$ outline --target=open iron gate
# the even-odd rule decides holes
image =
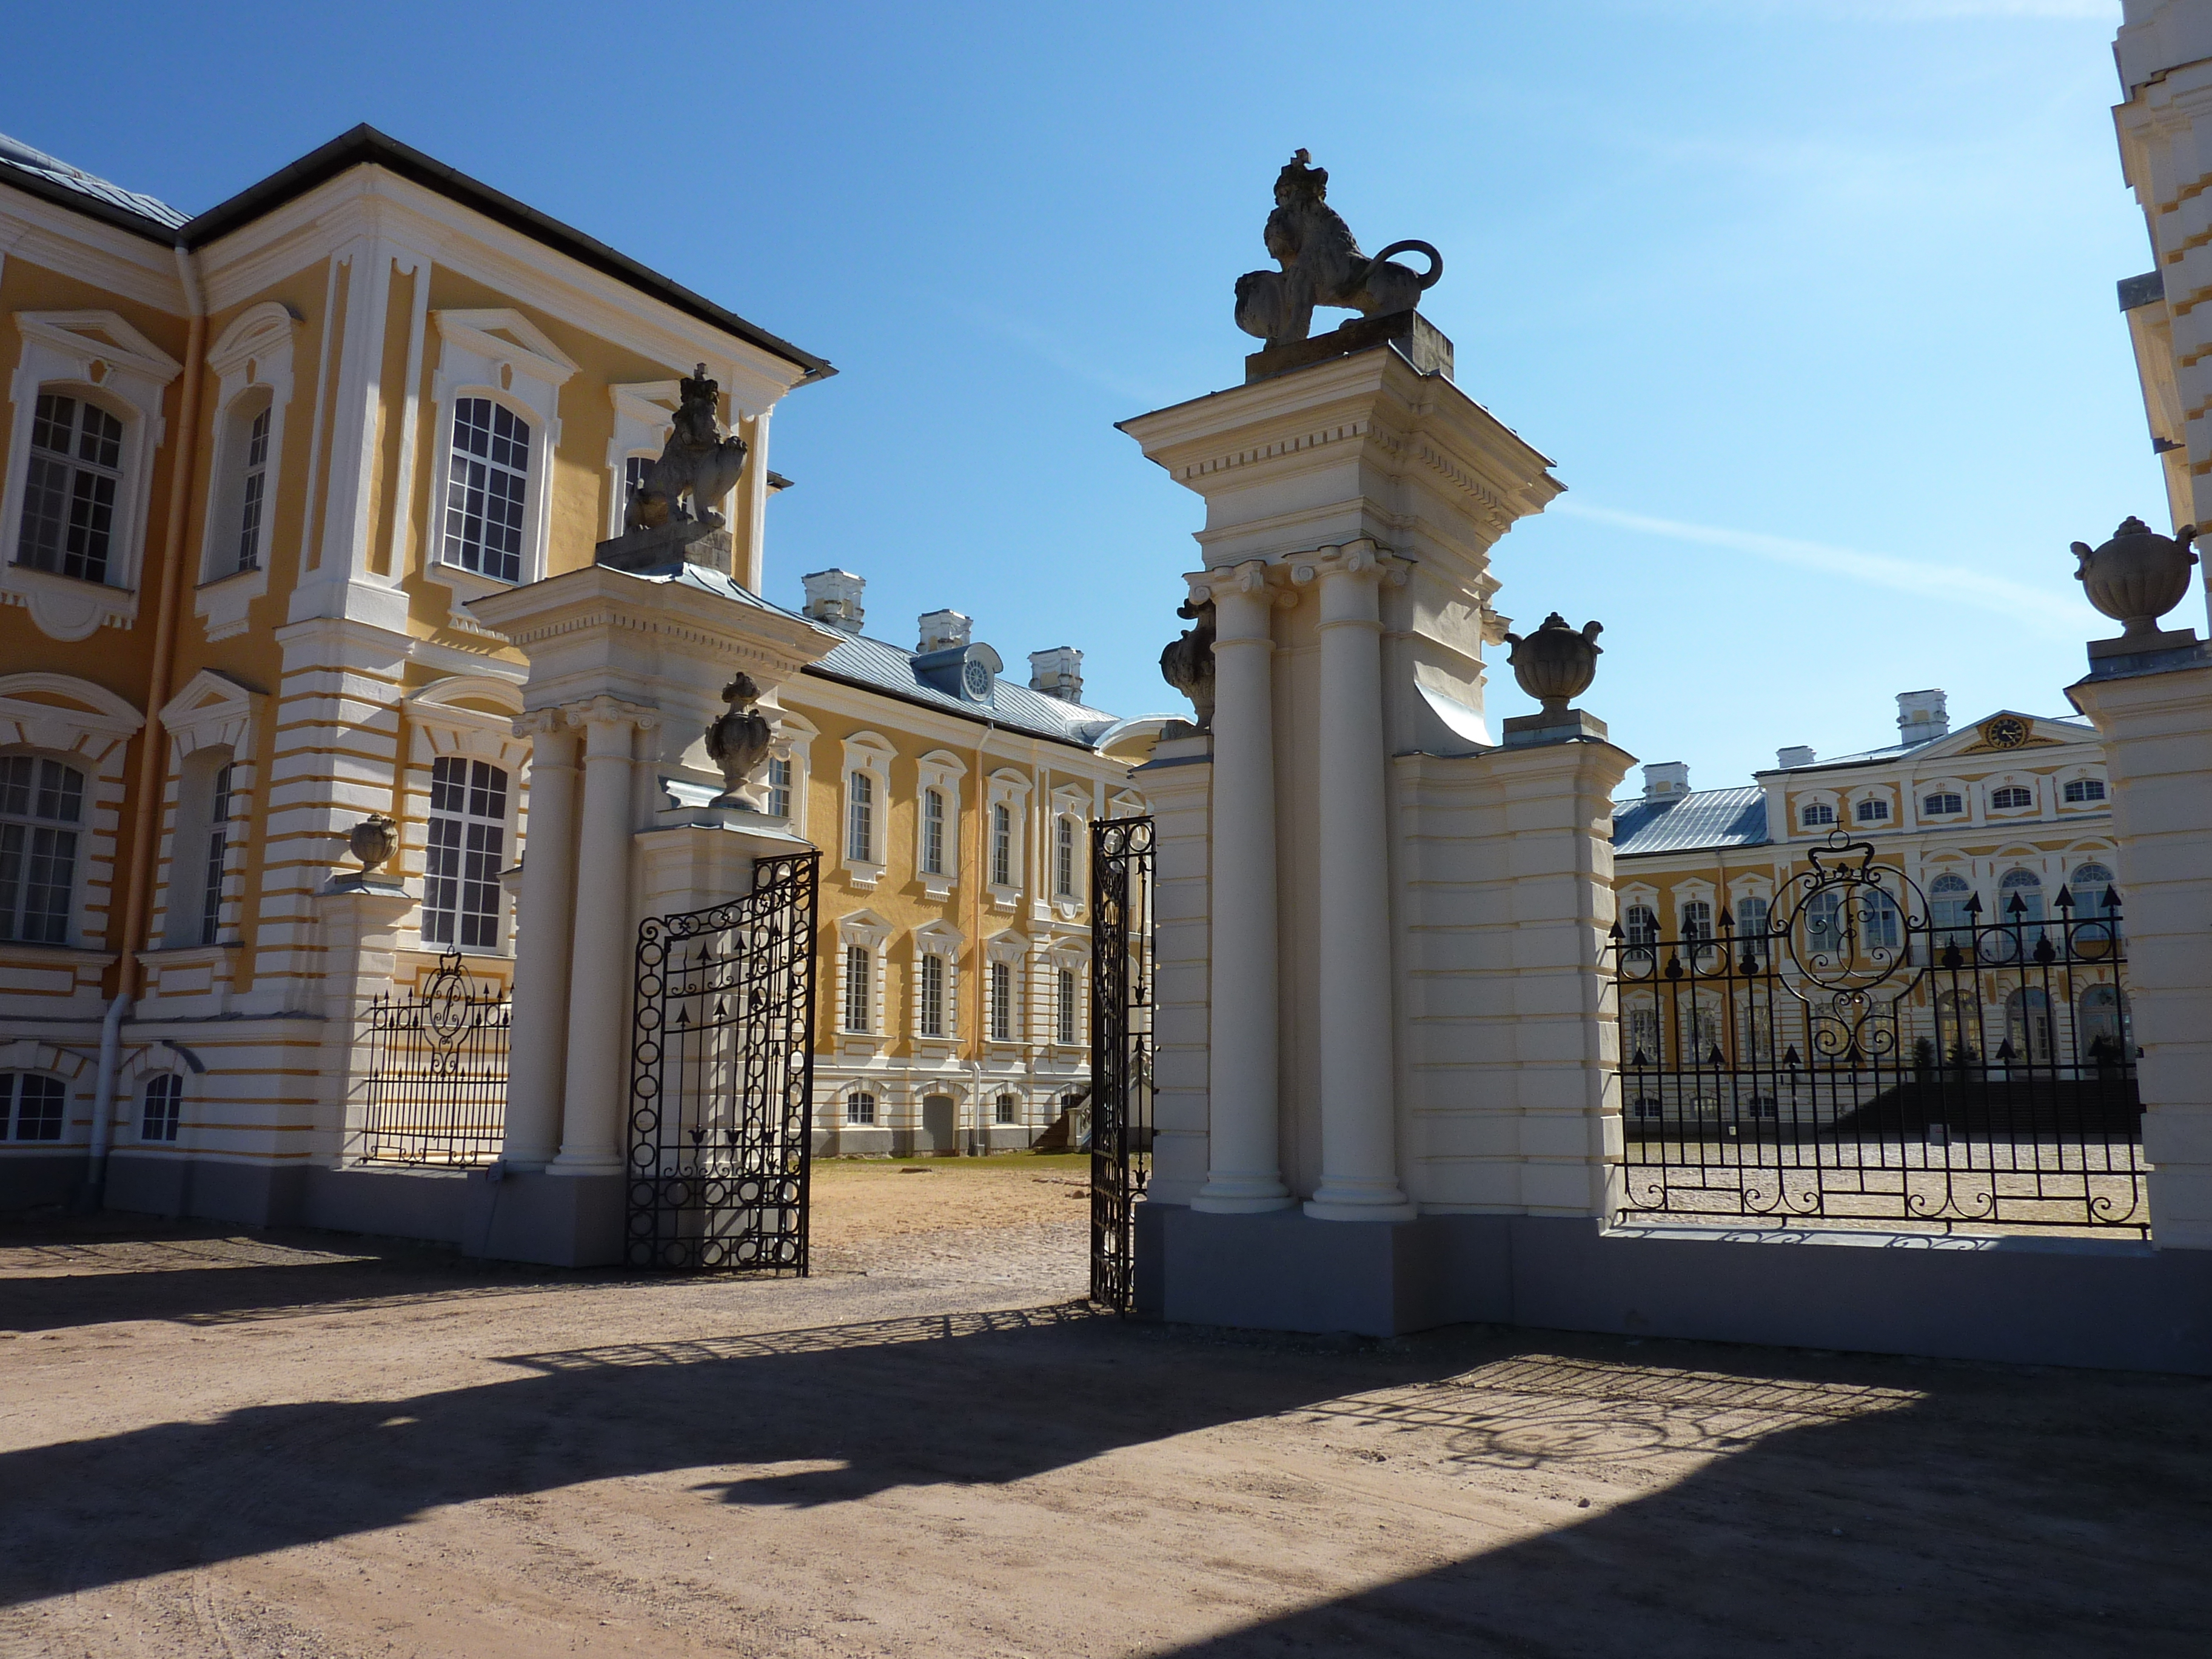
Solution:
[[[807,1273],[818,851],[757,860],[754,891],[726,905],[644,921],[638,937],[628,1170],[626,1261],[637,1268]]]
[[[1127,1313],[1133,1306],[1133,1210],[1150,1178],[1152,1142],[1154,823],[1149,816],[1097,822],[1091,829],[1091,1299]]]

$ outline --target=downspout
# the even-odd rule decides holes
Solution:
[[[173,249],[189,316],[184,374],[160,572],[153,657],[146,694],[146,714],[135,781],[131,851],[115,995],[103,1017],[88,1171],[78,1206],[90,1211],[103,1207],[120,1051],[119,1026],[131,1009],[138,985],[157,848],[156,830],[165,747],[159,713],[168,699],[181,599],[180,563],[197,458],[206,315],[204,296],[193,255],[180,244]]]
[[[969,883],[972,957],[975,966],[969,998],[975,1031],[969,1064],[971,1080],[969,1109],[977,1125],[982,1122],[983,1065],[989,974],[984,944],[982,894],[988,866],[990,818],[985,750],[996,726],[987,718],[976,745],[975,810],[969,816],[976,824],[976,857],[973,881]],[[964,1133],[970,1149],[974,1146],[974,1129]]]

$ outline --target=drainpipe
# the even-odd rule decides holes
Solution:
[[[969,883],[971,957],[975,965],[969,997],[975,1034],[969,1062],[971,1079],[969,1112],[979,1125],[982,1120],[983,1065],[989,975],[982,933],[984,924],[982,895],[988,868],[990,824],[986,749],[996,723],[986,719],[975,748],[976,792],[971,817],[976,826],[976,858],[973,881]],[[968,1147],[974,1148],[974,1130],[967,1130]]]
[[[77,1207],[92,1211],[102,1208],[120,1052],[119,1026],[131,1010],[138,982],[157,848],[155,834],[165,750],[159,712],[169,698],[178,620],[184,590],[180,566],[196,462],[207,314],[204,296],[193,255],[179,244],[173,249],[188,314],[188,334],[161,564],[153,656],[146,694],[146,714],[135,781],[131,851],[115,995],[103,1018],[88,1169]]]

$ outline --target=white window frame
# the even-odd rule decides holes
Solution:
[[[2023,779],[2009,774],[1984,781],[1984,798],[1990,815],[2039,815],[2039,791],[2034,778]],[[1998,805],[1995,800],[1999,791],[2010,788],[2025,789],[2030,799],[2024,805]]]
[[[837,953],[836,959],[836,1042],[838,1054],[865,1056],[878,1054],[893,1037],[889,1016],[887,958],[889,944],[897,931],[886,919],[866,910],[840,917],[836,923]],[[866,990],[872,1029],[864,1032],[846,1029],[851,950],[864,951],[871,981]]]
[[[997,936],[987,943],[984,984],[981,988],[984,1041],[987,1048],[1013,1048],[1024,1046],[1030,1041],[1029,976],[1026,972],[1030,941],[1010,931]],[[998,969],[1006,969],[1007,996],[1002,1001],[997,993]],[[1007,1036],[998,1036],[1001,1007],[1008,1012]]]
[[[508,779],[504,857],[510,869],[519,863],[527,846],[527,768],[532,752],[531,740],[514,729],[522,709],[520,690],[508,681],[487,676],[450,676],[410,695],[403,706],[408,729],[407,762],[403,778],[401,848],[396,860],[399,874],[420,897],[414,927],[419,949],[434,954],[458,949],[469,958],[511,959],[514,947],[514,894],[507,883],[501,886],[495,949],[431,942],[423,937],[431,777],[435,761],[447,757],[482,760],[505,769]]]
[[[143,716],[112,692],[74,677],[37,672],[0,676],[0,750],[29,750],[65,762],[85,772],[88,779],[66,947],[16,943],[0,948],[13,955],[39,951],[98,949],[120,903],[115,890],[117,842],[125,784],[125,763],[129,738],[144,725]],[[76,1012],[66,1000],[58,997],[52,1012]],[[92,907],[96,896],[102,909],[96,917]],[[73,1000],[87,1001],[81,988]]]
[[[1052,826],[1047,839],[1048,899],[1058,919],[1063,922],[1073,921],[1081,913],[1087,900],[1089,866],[1088,830],[1091,803],[1078,787],[1065,785],[1054,791]],[[1068,892],[1060,890],[1058,841],[1062,824],[1070,826],[1072,854],[1072,880]]]
[[[1898,822],[1894,801],[1887,790],[1868,790],[1861,793],[1851,800],[1850,823],[1854,830],[1862,827],[1895,827]],[[1878,805],[1881,811],[1876,817],[1863,817],[1860,815],[1869,805]]]
[[[884,1091],[876,1084],[863,1081],[848,1085],[838,1092],[835,1127],[840,1129],[881,1129],[886,1127],[887,1114]],[[866,1098],[869,1103],[869,1115],[865,1121],[854,1119],[852,1114],[859,1098]]]
[[[1838,798],[1830,791],[1802,794],[1794,797],[1790,803],[1790,826],[1792,834],[1823,836],[1840,823],[1848,822]],[[1826,823],[1808,823],[1806,820],[1806,811],[1815,807],[1825,807],[1831,816]]]
[[[1911,796],[1917,817],[1923,820],[1934,819],[1951,820],[1964,817],[1969,810],[1972,798],[1972,790],[1962,781],[1952,778],[1921,781],[1914,786]],[[1928,810],[1926,803],[1931,797],[1956,796],[1959,804],[1956,810],[1932,812]]]
[[[623,535],[627,507],[628,464],[632,459],[657,459],[663,452],[680,398],[680,381],[673,379],[645,382],[611,384],[606,388],[615,413],[614,428],[606,452],[608,508],[605,516],[605,535],[609,539]]]
[[[937,920],[915,930],[913,944],[913,980],[909,1009],[911,1033],[916,1043],[927,1053],[949,1054],[960,1043],[960,956],[965,942],[963,935],[949,923]],[[942,960],[945,980],[943,1028],[937,1035],[923,1030],[922,963],[931,956]]]
[[[161,727],[169,736],[161,842],[149,937],[161,941],[165,962],[179,962],[176,952],[196,950],[224,951],[235,944],[243,919],[244,890],[258,779],[255,746],[267,697],[216,672],[203,669],[181,688],[161,712]],[[193,761],[208,750],[227,755],[232,775],[221,904],[215,945],[201,945],[198,907],[204,889],[205,838],[215,826],[204,817],[207,802],[198,798],[196,774],[214,763],[212,755],[196,767]],[[219,976],[227,985],[230,970],[226,967]]]
[[[965,762],[945,750],[933,750],[918,762],[914,867],[928,899],[940,902],[950,897],[958,884],[961,865],[961,784],[965,774]],[[934,872],[927,868],[927,798],[931,790],[938,791],[945,803],[943,870]]]
[[[806,839],[807,830],[811,744],[820,734],[809,720],[787,709],[775,719],[776,733],[770,751],[772,757],[787,759],[790,764],[790,831],[794,835]]]
[[[2110,782],[2102,771],[2093,768],[2073,769],[2055,781],[2061,811],[2085,812],[2109,810],[2111,804]],[[2097,799],[2074,800],[2068,799],[2067,792],[2075,787],[2093,785],[2100,792]]]
[[[1025,885],[1029,800],[1031,787],[1028,779],[1003,769],[990,776],[984,805],[981,876],[996,910],[1013,910]],[[996,880],[997,818],[994,808],[1006,806],[1010,817],[1008,881]]]
[[[104,626],[129,626],[137,613],[155,458],[165,438],[163,397],[183,367],[112,311],[16,312],[21,349],[9,389],[12,407],[4,479],[0,489],[0,596],[28,608],[34,624],[50,638],[67,641],[86,639]],[[95,403],[123,422],[124,431],[106,580],[97,583],[16,564],[35,407],[40,392],[48,391]]]
[[[294,348],[301,321],[283,305],[271,301],[251,307],[229,325],[206,354],[206,364],[217,378],[210,431],[210,469],[194,605],[210,643],[243,633],[249,624],[251,605],[267,592],[281,489],[287,413],[295,390]],[[233,491],[244,475],[234,412],[240,399],[265,393],[270,420],[262,501],[260,556],[254,569],[239,569],[236,562],[242,499]]]
[[[890,821],[890,763],[894,750],[888,739],[870,730],[847,736],[842,742],[842,767],[838,785],[837,850],[849,884],[857,891],[872,890],[886,874]],[[866,775],[874,784],[872,817],[871,859],[852,857],[850,832],[853,805],[852,778],[855,773]]]
[[[433,384],[434,465],[431,469],[422,554],[424,580],[450,592],[451,624],[473,631],[485,631],[465,607],[473,599],[541,580],[546,573],[556,456],[561,435],[559,392],[580,368],[528,319],[512,309],[438,310],[430,313],[441,341],[441,360]],[[477,397],[503,404],[530,424],[531,435],[520,566],[517,582],[510,583],[444,560],[447,506],[453,467],[454,417],[459,401]]]

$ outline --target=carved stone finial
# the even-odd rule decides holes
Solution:
[[[2122,522],[2111,539],[2094,550],[2078,540],[2070,545],[2078,562],[2075,574],[2093,605],[2105,615],[2124,623],[2123,639],[2160,642],[2159,619],[2185,597],[2197,556],[2189,549],[2197,532],[2194,525],[2180,526],[2172,538],[2159,534],[2131,515]]]
[[[759,694],[755,682],[741,672],[722,690],[726,710],[707,726],[703,738],[708,754],[722,773],[724,788],[710,805],[719,807],[733,806],[758,811],[758,803],[751,798],[750,784],[768,757],[775,738],[775,726],[756,706]]]
[[[393,855],[398,846],[397,824],[389,816],[374,812],[354,826],[348,837],[349,852],[362,864],[362,877],[371,875]]]
[[[1326,204],[1327,170],[1310,167],[1309,151],[1300,149],[1279,173],[1274,189],[1276,206],[1266,222],[1263,241],[1281,270],[1248,272],[1236,285],[1236,319],[1240,329],[1272,344],[1307,339],[1316,305],[1349,309],[1369,317],[1414,310],[1423,293],[1442,276],[1442,257],[1431,245],[1413,240],[1394,242],[1371,258],[1363,253],[1345,221]],[[1424,276],[1391,260],[1391,255],[1407,251],[1424,255],[1431,267]]]
[[[625,512],[624,532],[656,528],[671,522],[696,522],[720,529],[725,520],[714,505],[726,496],[743,474],[748,447],[740,437],[723,435],[717,417],[719,387],[702,362],[694,375],[680,380],[680,401],[664,452],[634,492]]]
[[[1564,714],[1571,700],[1586,690],[1594,680],[1596,658],[1602,651],[1595,641],[1603,627],[1593,620],[1577,632],[1556,611],[1549,615],[1534,634],[1524,637],[1507,631],[1502,637],[1512,648],[1509,661],[1522,690],[1538,700],[1547,714]]]
[[[1177,617],[1196,623],[1164,648],[1159,662],[1164,678],[1193,702],[1195,729],[1210,732],[1215,702],[1215,607],[1210,600],[1201,604],[1186,603],[1177,607]]]

